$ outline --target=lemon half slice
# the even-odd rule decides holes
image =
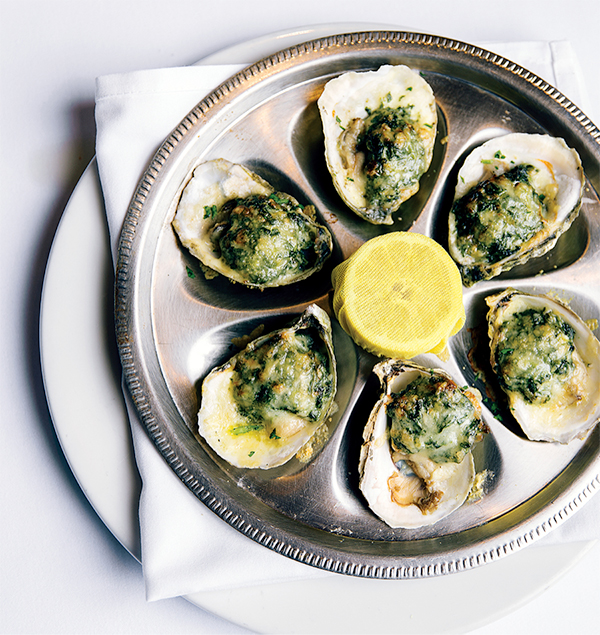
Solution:
[[[333,309],[340,324],[359,346],[377,355],[409,359],[421,353],[443,354],[449,338],[461,329],[466,319],[462,296],[462,284],[459,270],[447,252],[435,241],[423,235],[409,232],[391,232],[366,241],[352,256],[332,270],[333,292]]]

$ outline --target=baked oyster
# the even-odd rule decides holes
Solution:
[[[433,524],[454,511],[463,504],[470,492],[475,478],[475,468],[471,449],[488,429],[481,419],[481,408],[478,394],[475,390],[461,388],[444,370],[426,368],[415,363],[391,359],[375,365],[374,370],[382,384],[382,394],[372,411],[364,431],[359,466],[360,479],[359,486],[372,511],[393,528],[413,528]]]
[[[315,221],[315,210],[313,206],[303,206],[289,194],[275,191],[270,184],[243,166],[223,159],[218,159],[198,165],[182,192],[172,224],[182,244],[208,268],[246,286],[260,288],[284,286],[305,279],[320,269],[332,252],[332,238],[328,229]]]
[[[326,312],[316,305],[310,305],[294,324],[257,338],[224,364],[212,370],[202,383],[201,406],[198,415],[198,431],[217,454],[233,465],[244,468],[272,468],[283,464],[293,457],[334,412],[337,378],[330,320]]]
[[[361,217],[374,224],[393,224],[392,215],[402,203],[418,191],[420,178],[427,170],[431,162],[437,124],[437,112],[432,89],[420,75],[408,67],[384,65],[375,71],[349,72],[329,81],[318,101],[324,134],[326,163],[336,189],[347,206]]]
[[[546,135],[514,133],[489,140],[470,153],[459,171],[453,204],[449,214],[449,251],[459,267],[465,286],[470,286],[480,280],[487,280],[552,249],[560,235],[568,229],[579,213],[584,185],[583,169],[577,152],[567,146],[564,140]]]
[[[491,351],[491,364],[508,399],[511,412],[530,440],[566,443],[578,437],[582,437],[600,420],[600,344],[584,321],[564,304],[545,295],[533,295],[510,288],[485,299],[490,309],[487,317]]]

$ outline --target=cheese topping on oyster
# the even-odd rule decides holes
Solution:
[[[491,364],[508,399],[512,413],[529,439],[565,443],[584,435],[600,420],[600,344],[583,320],[563,304],[544,295],[532,295],[512,289],[485,298],[488,305],[488,329],[491,347]]]
[[[475,469],[471,449],[487,430],[481,418],[481,409],[476,391],[459,387],[449,375],[440,369],[429,369],[414,363],[397,360],[387,360],[376,365],[374,369],[382,384],[382,395],[372,411],[364,432],[359,465],[360,479],[359,486],[372,510],[391,527],[413,528],[433,524],[451,513],[463,504],[469,494],[475,478]]]
[[[579,157],[562,139],[541,135],[514,133],[490,140],[474,150],[467,158],[459,172],[453,205],[449,215],[449,252],[460,267],[464,285],[470,286],[479,280],[487,280],[548,251],[554,246],[559,236],[567,230],[579,213],[584,183],[584,176]]]
[[[402,203],[418,191],[420,179],[431,163],[437,124],[437,112],[432,89],[421,76],[406,66],[386,66],[375,71],[348,72],[328,82],[318,102],[324,133],[326,162],[336,188],[342,199],[356,213],[373,224],[393,224],[392,215]]]
[[[198,416],[199,433],[220,457],[238,467],[267,469],[281,465],[293,457],[335,411],[334,399],[337,385],[336,364],[332,343],[331,324],[328,315],[316,305],[311,305],[292,326],[264,335],[249,343],[247,347],[224,364],[212,370],[202,383],[201,407]]]
[[[250,287],[262,288],[283,286],[305,279],[320,269],[332,252],[332,238],[328,229],[315,221],[315,210],[313,206],[303,206],[289,194],[278,192],[262,178],[240,165],[220,159],[198,165],[182,193],[173,222],[173,226],[183,245],[206,266],[232,280]]]

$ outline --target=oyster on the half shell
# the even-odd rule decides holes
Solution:
[[[469,495],[475,476],[475,467],[471,449],[488,429],[482,419],[478,392],[460,387],[444,370],[426,368],[415,363],[391,359],[377,364],[374,369],[382,384],[382,394],[372,411],[364,431],[359,465],[360,481],[359,486],[373,512],[393,528],[415,528],[435,523],[459,508]]]
[[[533,440],[566,443],[578,437],[582,437],[600,420],[600,344],[590,329],[582,319],[564,304],[545,295],[533,295],[509,288],[485,299],[489,307],[488,320],[492,368],[508,398],[511,412],[529,439]]]
[[[405,65],[385,65],[375,71],[347,72],[328,82],[318,102],[324,133],[326,162],[335,187],[345,204],[361,217],[374,224],[393,224],[392,214],[409,198],[419,190],[419,180],[429,167],[432,159],[437,123],[437,111],[432,89],[420,75]]]
[[[449,214],[449,251],[461,270],[464,285],[469,286],[480,280],[487,280],[552,249],[560,235],[568,229],[579,213],[584,185],[584,174],[578,154],[561,139],[545,135],[513,133],[489,140],[470,153],[459,171],[453,204]]]
[[[276,191],[269,183],[243,166],[223,159],[216,159],[198,165],[182,192],[172,224],[183,245],[208,268],[248,287],[266,288],[287,285],[305,279],[320,269],[332,252],[332,238],[328,229],[316,222],[314,206],[303,206],[291,195]]]
[[[310,305],[294,324],[257,338],[224,364],[212,370],[202,383],[201,406],[198,415],[198,431],[219,456],[237,467],[266,469],[281,465],[291,459],[336,410],[334,399],[337,385],[336,363],[333,347],[330,318],[318,305]]]

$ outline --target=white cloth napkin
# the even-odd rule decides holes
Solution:
[[[136,461],[142,480],[142,490],[139,507],[143,567],[147,599],[152,600],[210,590],[315,576],[331,575],[281,556],[247,538],[224,522],[196,499],[169,468],[144,431],[126,390],[126,400],[133,437]],[[158,147],[183,117],[211,90],[243,67],[239,65],[163,69],[108,76],[98,78],[96,91],[97,159],[109,226],[113,256],[116,260],[120,229],[132,195],[142,174]]]
[[[294,561],[275,553],[237,532],[198,501],[171,471],[147,436],[125,391],[134,444],[136,461],[143,483],[139,507],[143,567],[147,599],[153,600],[205,591],[287,580],[335,575]],[[125,214],[138,182],[154,153],[175,126],[207,93],[242,68],[241,64],[217,66],[197,66],[142,71],[99,77],[96,83],[97,160],[111,238],[112,254],[116,257],[119,235]],[[585,104],[586,97],[578,75],[578,66],[568,42],[530,42],[526,43],[491,43],[483,46],[522,65],[560,89],[577,104]],[[575,522],[569,520],[541,541],[586,540],[600,537],[600,495],[580,511]]]

